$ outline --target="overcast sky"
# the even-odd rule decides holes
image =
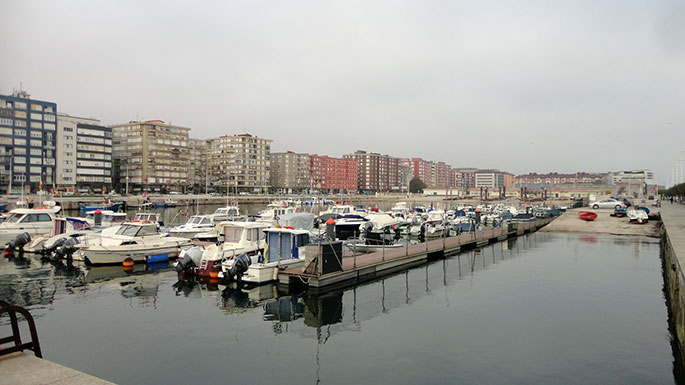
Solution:
[[[159,1],[3,1],[0,14],[0,93],[8,94],[21,83],[33,98],[57,102],[58,110],[72,115],[98,117],[105,125],[139,119],[160,119],[191,128],[191,137],[206,138],[245,132],[274,140],[271,151],[288,150],[337,156],[360,149],[403,157],[416,157],[447,162],[454,167],[498,168],[516,173],[594,171],[650,168],[657,172],[658,182],[665,183],[685,146],[685,4],[681,1],[344,1],[195,1],[181,2]]]

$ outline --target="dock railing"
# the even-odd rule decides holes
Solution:
[[[42,355],[36,329],[34,320],[29,311],[22,307],[17,306],[13,306],[6,302],[0,300],[0,317],[5,313],[9,314],[11,324],[12,334],[11,336],[0,338],[0,345],[13,342],[15,345],[0,350],[0,356],[24,350],[32,350],[35,356],[42,359]],[[23,315],[27,322],[29,327],[29,331],[31,335],[31,342],[22,343],[17,316],[17,314]]]

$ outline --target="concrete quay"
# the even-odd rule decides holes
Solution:
[[[34,356],[20,352],[16,352],[4,356],[0,356],[0,385],[40,385],[44,384],[59,385],[79,385],[83,384],[102,385],[113,384],[113,383],[55,363],[47,360],[38,358]]]
[[[676,354],[677,359],[685,361],[682,354],[685,350],[685,275],[684,271],[685,263],[685,205],[664,203],[661,208],[662,228],[661,246],[664,269],[663,270],[669,317],[670,328],[674,333],[676,342],[680,350],[680,354]]]
[[[278,276],[279,285],[288,287],[307,286],[309,291],[317,293],[338,289],[368,281],[426,263],[428,261],[456,254],[462,251],[479,247],[536,231],[551,222],[555,218],[542,218],[526,222],[516,223],[507,228],[486,229],[480,232],[463,234],[456,237],[440,238],[402,248],[398,248],[372,253],[342,258],[342,270],[325,274],[312,274],[305,272],[308,266],[279,271]]]
[[[628,217],[617,218],[610,215],[615,211],[612,209],[598,209],[583,208],[569,210],[564,213],[552,223],[539,231],[544,232],[575,232],[601,234],[624,235],[660,237],[658,221],[650,221],[645,224],[635,224],[629,223]],[[599,214],[596,220],[590,222],[579,219],[577,214],[581,211],[590,211]],[[662,208],[651,208],[652,211],[658,211]]]

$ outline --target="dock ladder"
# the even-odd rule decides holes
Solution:
[[[42,359],[42,355],[36,329],[34,320],[29,311],[22,307],[17,306],[13,306],[4,301],[0,300],[0,317],[5,313],[9,313],[12,331],[12,335],[10,336],[0,338],[0,347],[4,344],[14,342],[14,346],[0,349],[0,356],[24,350],[32,350],[35,356]],[[23,315],[28,324],[31,337],[31,342],[22,343],[17,317],[17,313]]]

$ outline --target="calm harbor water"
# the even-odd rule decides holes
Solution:
[[[367,284],[319,296],[279,293],[273,285],[250,289],[181,281],[171,268],[152,270],[139,265],[132,274],[117,267],[70,269],[40,262],[0,259],[0,299],[28,307],[35,316],[45,358],[121,384],[232,383],[370,383],[443,384],[447,383],[490,384],[665,384],[674,383],[674,362],[663,292],[658,240],[646,238],[535,233],[438,261]],[[0,329],[6,335],[8,322],[1,320]]]

